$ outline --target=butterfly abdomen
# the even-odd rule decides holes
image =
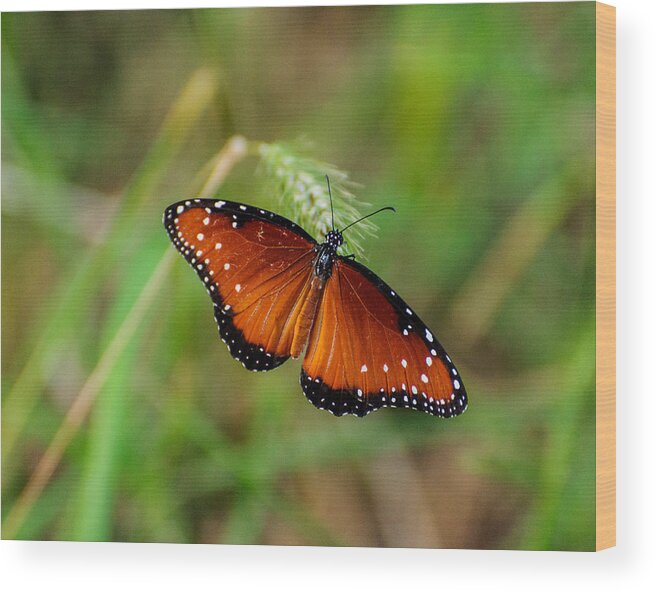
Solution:
[[[304,300],[295,325],[291,347],[291,357],[298,358],[304,349],[308,340],[309,336],[323,292],[324,280],[314,274],[309,284],[307,296]]]
[[[296,318],[290,354],[294,358],[298,358],[307,344],[310,334],[322,296],[325,284],[332,275],[332,270],[336,256],[336,246],[331,242],[326,242],[317,247],[317,254],[313,264],[313,272],[308,284],[304,291],[300,310]]]

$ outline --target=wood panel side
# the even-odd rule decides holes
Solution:
[[[616,106],[616,12],[614,7],[596,2],[596,550],[613,547],[616,543],[616,323],[616,150],[615,144]]]

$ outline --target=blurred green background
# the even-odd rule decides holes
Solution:
[[[2,509],[4,538],[39,539],[590,550],[595,546],[595,182],[595,26],[594,3],[24,13],[2,14]],[[363,241],[367,264],[402,294],[438,336],[461,370],[471,399],[467,413],[449,422],[409,411],[384,409],[365,418],[336,418],[309,405],[298,386],[299,362],[290,362],[268,374],[252,374],[233,361],[217,336],[210,302],[197,278],[168,243],[160,218],[167,204],[200,193],[224,144],[236,133],[246,137],[249,153],[225,169],[219,195],[292,215],[271,189],[254,146],[304,139],[309,155],[350,173],[363,210],[394,204],[398,214],[377,217],[378,237]]]

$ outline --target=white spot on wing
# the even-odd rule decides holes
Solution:
[[[240,284],[236,284],[235,286],[235,290],[238,292],[240,292],[241,288],[241,285]]]
[[[426,337],[429,342],[433,342],[433,336],[429,330],[427,328],[425,332]]]
[[[204,234],[200,233],[198,235],[197,233],[197,238],[200,242],[201,241],[204,239]]]
[[[433,362],[431,357],[426,357],[426,364],[429,366],[431,366]]]
[[[228,270],[230,269],[230,265],[229,263],[225,263],[224,266],[224,270]]]
[[[405,369],[407,366],[407,361],[404,359],[401,360],[401,364]]]
[[[365,363],[364,366],[363,364],[360,371],[363,373],[366,373],[367,371],[367,367]]]
[[[429,382],[428,381],[428,377],[424,374],[421,375],[421,380],[425,383]]]

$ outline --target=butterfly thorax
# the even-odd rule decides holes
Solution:
[[[337,249],[343,242],[342,234],[337,230],[332,230],[327,234],[324,242],[317,247],[317,255],[314,262],[314,272],[316,276],[325,281],[330,278],[334,262],[337,256]]]

